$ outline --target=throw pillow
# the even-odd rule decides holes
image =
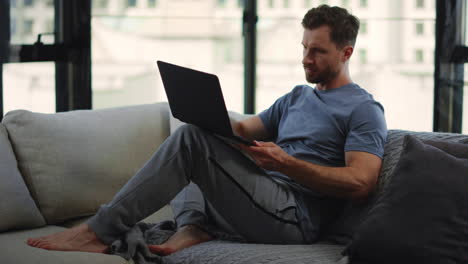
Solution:
[[[397,166],[385,191],[357,230],[351,245],[347,248],[346,252],[350,257],[351,263],[419,263],[429,264],[468,263],[468,145],[454,143],[431,141],[423,142],[412,136],[406,136],[403,151]]]
[[[38,209],[30,194],[18,169],[16,159],[9,141],[7,132],[3,124],[0,124],[0,210],[0,232],[6,231],[11,229],[30,228],[39,227],[45,225],[44,219]]]

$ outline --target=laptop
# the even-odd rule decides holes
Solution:
[[[199,71],[169,63],[161,61],[157,61],[157,63],[172,114],[176,118],[186,123],[190,123],[217,135],[231,143],[240,143],[248,145],[255,145],[252,141],[241,137],[234,134],[232,129],[219,81],[216,75]]]

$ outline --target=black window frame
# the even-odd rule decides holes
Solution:
[[[468,63],[468,47],[464,45],[463,35],[464,23],[464,11],[465,0],[437,0],[436,5],[436,45],[435,49],[434,96],[434,114],[433,131],[440,132],[445,132],[462,133],[463,110],[464,70],[464,63]]]
[[[11,36],[10,27],[10,1],[0,1],[0,103],[0,119],[3,119],[3,64],[10,63],[37,62],[55,62],[56,106],[56,112],[60,112],[79,109],[92,109],[91,84],[91,0],[54,0],[55,20],[54,18],[55,32],[55,44],[45,44],[40,41],[41,34],[35,43],[16,45],[10,43]],[[12,51],[18,51],[13,56]]]

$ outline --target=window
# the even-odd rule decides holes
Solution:
[[[219,7],[225,7],[226,5],[226,0],[217,0],[217,3]]]
[[[416,8],[424,8],[425,4],[424,0],[416,0]]]
[[[10,29],[11,31],[11,35],[15,35],[16,33],[16,29],[17,31],[16,26],[16,21],[15,19],[11,19]]]
[[[17,5],[17,0],[10,0],[10,7],[15,8]]]
[[[127,8],[132,7],[136,7],[137,3],[137,1],[135,0],[127,0]]]
[[[24,6],[32,6],[34,4],[33,1],[34,0],[24,0]]]
[[[312,6],[312,1],[310,0],[304,0],[304,7],[307,8],[311,8]]]
[[[274,0],[268,0],[268,7],[270,8],[274,8]]]
[[[50,33],[54,32],[54,21],[50,19],[47,19],[45,23],[45,32],[43,33]]]
[[[421,22],[419,22],[415,24],[415,29],[416,35],[420,36],[423,35],[424,35],[424,24]]]
[[[360,26],[359,34],[364,35],[366,35],[368,31],[368,26],[367,22],[363,21],[361,21]]]
[[[242,9],[236,7],[228,12],[221,8],[213,8],[209,5],[200,4],[202,1],[172,1],[156,1],[157,7],[163,15],[156,13],[148,17],[148,1],[144,0],[143,5],[136,1],[132,3],[142,8],[135,9],[123,9],[117,17],[111,7],[107,10],[98,9],[93,5],[91,25],[92,57],[92,103],[94,109],[110,107],[167,101],[166,94],[155,63],[155,58],[191,68],[215,74],[219,77],[225,100],[227,109],[240,112],[244,111],[244,71],[242,27]],[[210,0],[216,7],[224,2],[235,6],[242,1],[234,0]]]
[[[26,109],[32,111],[46,113],[55,113],[55,64],[52,62],[36,62],[34,63],[8,63],[3,65],[3,70],[4,86],[3,84],[4,106],[3,113],[17,109]]]
[[[289,8],[290,6],[290,1],[288,0],[283,0],[283,7],[285,8]]]
[[[246,0],[238,0],[238,6],[239,8],[243,8],[244,6],[244,1]]]
[[[155,8],[157,3],[156,4],[156,0],[148,0],[148,7],[151,8]]]
[[[93,5],[93,8],[106,9],[108,5],[108,0],[94,0],[92,1]]]
[[[367,64],[368,61],[367,50],[363,49],[359,49],[359,62],[362,64]]]
[[[343,0],[340,2],[342,2],[341,6],[342,4],[342,7],[347,8],[349,7],[349,0]]]
[[[360,7],[365,8],[369,7],[368,6],[368,1],[366,0],[360,0]]]
[[[424,53],[422,49],[416,49],[415,52],[415,61],[418,63],[423,63],[424,61]]]
[[[33,20],[29,19],[25,19],[27,20],[24,20],[23,27],[23,33],[24,35],[28,35],[32,34],[33,30]]]

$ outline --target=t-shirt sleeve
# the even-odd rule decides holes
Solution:
[[[278,99],[267,109],[261,112],[259,116],[269,134],[271,139],[276,139],[278,134],[278,129],[281,118],[287,106],[289,98],[291,93],[287,93]]]
[[[351,151],[361,151],[373,154],[383,158],[384,152],[384,148],[387,136],[387,129],[383,107],[377,102],[372,101],[359,105],[352,113],[349,122],[349,131],[346,140],[344,152]]]

